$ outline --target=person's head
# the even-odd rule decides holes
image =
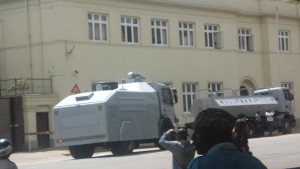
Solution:
[[[260,110],[257,110],[256,114],[257,113],[259,116],[260,114]]]
[[[239,113],[237,116],[238,119],[242,119],[246,117],[247,116],[243,113]]]
[[[234,131],[236,132],[241,131],[242,132],[246,132],[247,131],[249,127],[248,126],[248,122],[244,119],[237,119],[234,126]]]
[[[12,151],[12,147],[10,141],[7,139],[3,138],[1,139],[0,140],[0,158],[8,158],[10,155]]]
[[[179,141],[183,140],[187,140],[188,134],[187,130],[183,128],[180,128],[180,129],[176,131],[176,140],[180,140]]]
[[[193,135],[192,138],[194,140],[196,148],[198,154],[206,154],[210,148],[217,144],[227,142],[233,142],[232,137],[232,131],[235,121],[235,117],[231,115],[227,112],[221,109],[214,108],[211,108],[204,110],[199,113],[194,122],[195,124],[195,130]]]

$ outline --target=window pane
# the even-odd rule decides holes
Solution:
[[[152,44],[153,44],[157,43],[155,41],[155,29],[153,28],[151,29],[152,37]]]
[[[100,26],[97,22],[95,25],[95,40],[100,40]]]
[[[107,28],[105,24],[102,24],[102,40],[106,41],[107,39]]]
[[[161,34],[160,29],[157,29],[157,34],[156,32],[157,36],[157,43],[160,44],[161,44]]]
[[[183,45],[183,36],[182,31],[179,31],[180,45]]]
[[[125,26],[121,26],[122,32],[122,42],[126,42],[126,37]]]
[[[167,44],[167,34],[166,30],[163,30],[163,35],[162,40],[163,38],[163,44]]]
[[[134,42],[137,43],[138,43],[138,28],[136,27],[133,28],[134,32]]]
[[[93,40],[93,30],[92,23],[88,23],[89,29],[89,39],[92,40]]]
[[[208,40],[209,38],[209,47],[213,47],[213,34],[211,33],[207,34],[209,35]]]
[[[191,30],[190,35],[190,45],[193,46],[194,46],[194,42],[193,44],[194,41],[193,36],[193,32]]]
[[[130,26],[127,26],[127,42],[133,42],[132,39],[133,34],[132,36],[132,30]]]

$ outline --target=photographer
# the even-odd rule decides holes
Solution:
[[[233,142],[240,151],[243,152],[247,153],[251,155],[252,155],[252,152],[250,152],[248,144],[248,131],[250,127],[249,123],[248,123],[246,118],[242,118],[244,119],[237,119],[235,122],[235,124],[232,131],[233,141]]]
[[[191,141],[187,140],[188,135],[187,131],[185,129],[181,128],[175,132],[175,129],[171,129],[164,133],[161,137],[159,141],[159,144],[171,152],[173,157],[172,164],[172,168],[175,169],[186,169],[190,161],[194,158],[195,152],[194,146]],[[174,141],[174,137],[175,135],[175,139]]]

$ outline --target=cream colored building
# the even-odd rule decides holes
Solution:
[[[239,89],[244,87],[252,89],[284,85],[292,88],[295,100],[295,116],[300,119],[300,95],[298,91],[300,87],[300,57],[299,53],[300,41],[300,35],[299,4],[292,2],[282,2],[270,0],[128,0],[0,0],[0,79],[9,79],[13,77],[29,79],[33,78],[52,79],[53,93],[58,95],[57,102],[69,94],[76,83],[81,91],[91,91],[93,82],[106,81],[119,81],[125,79],[128,72],[132,71],[142,73],[150,81],[162,82],[170,84],[178,90],[179,102],[176,106],[176,112],[181,124],[194,119],[185,113],[194,97],[192,90],[210,88],[214,91],[229,88]],[[35,118],[35,113],[39,110],[31,107],[26,119]],[[34,123],[25,124],[25,133],[34,130]],[[34,140],[36,136],[29,136],[26,140]],[[207,97],[207,93],[202,95],[196,97]],[[281,35],[277,37],[277,28]],[[276,21],[276,12],[279,17]]]

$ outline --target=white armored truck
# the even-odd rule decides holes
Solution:
[[[274,125],[273,129],[283,132],[285,134],[291,133],[292,128],[296,125],[295,117],[293,113],[293,106],[292,104],[293,96],[288,88],[280,87],[270,88],[255,90],[252,95],[246,96],[237,96],[236,91],[232,90],[232,96],[221,96],[210,94],[211,97],[207,98],[199,99],[195,100],[193,104],[190,109],[190,111],[195,118],[201,110],[209,108],[219,108],[224,110],[236,117],[241,113],[245,114],[248,120],[255,126],[255,119],[256,114],[259,110],[261,118],[261,123],[260,128],[254,128],[253,133],[257,136],[262,136],[265,130],[267,132],[267,123],[265,115],[266,109],[272,110],[275,112],[274,119]]]
[[[93,91],[68,96],[53,107],[54,147],[68,147],[73,158],[88,158],[92,156],[96,148],[103,148],[110,149],[114,155],[124,155],[132,152],[140,143],[154,143],[158,146],[158,140],[163,132],[171,128],[177,127],[173,104],[177,103],[177,93],[175,89],[160,83],[152,83],[142,82],[144,78],[141,74],[130,72],[126,83],[120,84],[116,82],[110,82],[98,83],[93,86]]]

